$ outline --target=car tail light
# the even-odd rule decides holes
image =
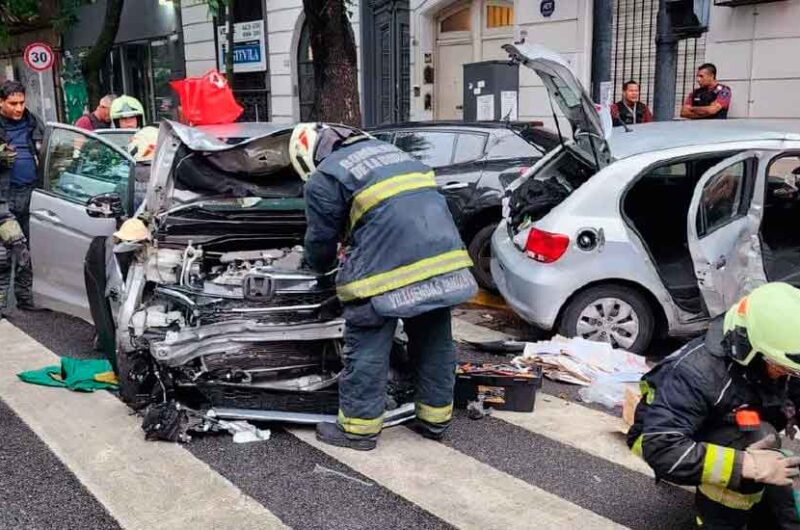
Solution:
[[[557,261],[565,252],[569,245],[569,237],[565,235],[552,233],[534,228],[532,228],[529,233],[525,247],[525,251],[526,255],[537,261],[544,263],[551,263]]]

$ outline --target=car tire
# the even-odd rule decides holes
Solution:
[[[567,337],[583,337],[589,340],[609,342],[614,346],[638,354],[644,354],[649,346],[655,333],[656,321],[653,308],[645,296],[634,288],[622,285],[609,284],[591,287],[575,296],[564,309],[558,328],[559,333]]]
[[[469,244],[468,249],[469,254],[474,264],[472,271],[479,285],[486,290],[496,293],[497,289],[490,270],[491,247],[491,241],[492,235],[498,225],[497,223],[493,223],[480,229],[473,237]]]
[[[105,296],[106,284],[106,236],[93,237],[85,258],[84,267],[84,278],[91,314],[95,327],[96,337],[95,341],[96,349],[105,355],[116,371],[115,324],[109,303]]]
[[[119,395],[123,402],[136,411],[143,409],[150,403],[155,382],[155,378],[150,360],[140,352],[129,353],[118,347],[116,352],[117,368],[117,376],[119,388]]]

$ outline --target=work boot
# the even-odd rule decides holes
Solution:
[[[441,441],[449,428],[451,422],[448,422],[440,424],[429,423],[419,419],[415,419],[410,426],[412,430],[413,430],[425,438],[436,441]]]
[[[346,433],[339,427],[337,423],[318,423],[316,429],[316,439],[330,445],[364,451],[375,449],[377,442],[377,435],[358,435]]]

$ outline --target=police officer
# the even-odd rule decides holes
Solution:
[[[636,81],[630,80],[623,84],[623,98],[616,103],[612,104],[610,110],[614,126],[632,125],[653,122],[653,117],[651,111],[645,103],[639,101],[640,95],[640,90],[639,85]]]
[[[732,98],[731,88],[716,81],[717,71],[715,64],[707,63],[699,67],[696,77],[699,87],[687,95],[682,108],[681,117],[689,119],[726,119]]]
[[[642,398],[636,410],[634,424],[628,434],[628,443],[634,452],[643,456],[658,478],[681,484],[697,486],[696,501],[698,527],[714,529],[772,528],[800,528],[792,487],[793,480],[798,476],[800,459],[779,450],[780,444],[775,434],[780,430],[794,431],[798,393],[795,378],[800,371],[800,291],[785,283],[770,283],[756,289],[727,312],[725,316],[713,321],[705,337],[695,340],[657,365],[642,379]]]
[[[410,357],[417,362],[416,398],[416,431],[429,438],[440,439],[451,422],[456,355],[451,333],[450,308],[473,297],[478,288],[468,268],[472,265],[442,195],[437,190],[432,170],[392,145],[348,127],[305,122],[294,127],[290,142],[290,158],[295,169],[306,181],[305,196],[308,227],[305,238],[305,260],[316,271],[329,271],[337,265],[337,244],[346,243],[342,266],[337,278],[337,291],[346,319],[344,366],[339,379],[339,411],[337,423],[319,423],[316,437],[324,443],[361,450],[373,450],[382,427],[391,347],[398,319],[403,319]]]

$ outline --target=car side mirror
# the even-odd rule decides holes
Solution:
[[[119,219],[125,216],[122,200],[119,194],[114,192],[97,195],[92,197],[87,202],[85,208],[86,213],[91,217],[96,218]]]

